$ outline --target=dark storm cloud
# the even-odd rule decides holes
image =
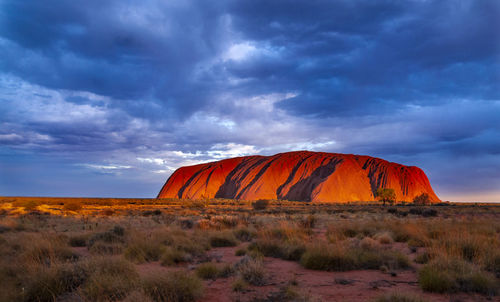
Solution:
[[[368,154],[423,167],[439,191],[448,193],[455,189],[494,191],[497,183],[486,180],[500,175],[487,167],[499,165],[500,133],[498,119],[500,115],[500,2],[491,0],[479,1],[260,1],[86,1],[84,5],[74,1],[0,1],[0,144],[4,166],[21,175],[15,166],[29,165],[40,171],[58,163],[74,178],[96,177],[115,189],[118,175],[126,183],[137,182],[141,192],[162,181],[176,166],[223,157],[255,153],[273,153],[297,148]],[[95,194],[114,195],[97,188]],[[41,163],[33,164],[38,155]]]

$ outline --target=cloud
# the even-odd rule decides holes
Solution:
[[[209,4],[202,1],[87,1],[85,7],[73,1],[0,1],[0,165],[12,174],[13,178],[2,175],[0,189],[7,194],[19,195],[23,174],[32,173],[32,194],[81,194],[154,196],[167,176],[179,166],[200,163],[232,156],[273,153],[299,149],[366,154],[420,166],[426,171],[439,193],[457,198],[459,191],[494,196],[497,188],[499,154],[500,78],[500,39],[498,35],[500,8],[498,1],[366,1],[221,1]],[[96,188],[68,184],[66,180],[52,174],[51,169],[79,183],[93,183]],[[120,183],[130,185],[126,192],[120,190]]]

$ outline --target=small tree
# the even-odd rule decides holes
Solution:
[[[393,203],[395,202],[396,198],[395,192],[394,189],[388,188],[378,188],[376,192],[376,196],[379,200],[379,201],[383,202],[384,207],[386,203],[386,202]]]
[[[430,198],[428,194],[427,193],[423,193],[419,195],[415,197],[414,196],[413,203],[415,204],[422,205],[426,205],[430,203]]]

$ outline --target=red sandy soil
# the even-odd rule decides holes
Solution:
[[[278,291],[280,287],[286,287],[292,279],[297,281],[297,286],[302,293],[307,293],[311,297],[321,301],[370,301],[379,296],[390,292],[414,293],[429,301],[488,301],[486,297],[478,295],[462,294],[445,295],[425,293],[418,287],[416,270],[409,270],[399,271],[395,277],[381,271],[367,270],[340,272],[330,272],[310,270],[302,267],[296,262],[266,257],[264,263],[269,278],[265,286],[250,286],[248,291],[244,293],[235,293],[230,289],[234,277],[205,282],[205,294],[202,301],[250,301],[256,299],[265,299],[272,292]],[[234,256],[237,247],[229,247],[227,248],[215,248],[210,251],[211,255],[225,263],[234,263],[242,257]],[[353,283],[346,285],[338,284],[336,280],[346,280]]]
[[[293,279],[297,283],[296,287],[301,293],[311,297],[313,301],[372,301],[377,297],[391,292],[411,293],[421,297],[426,301],[452,301],[456,302],[479,301],[493,301],[487,297],[475,294],[458,293],[454,294],[435,294],[423,292],[418,285],[416,269],[412,269],[397,271],[396,277],[378,270],[364,270],[341,272],[316,271],[303,268],[299,263],[275,258],[265,257],[263,262],[267,272],[266,284],[262,286],[250,286],[243,292],[232,292],[231,284],[237,278],[234,276],[212,280],[204,281],[205,290],[204,295],[200,301],[213,302],[250,301],[273,301],[272,294],[279,292],[280,288],[285,288]],[[242,256],[235,256],[236,250],[245,246],[246,242],[237,247],[212,248],[207,254],[214,262],[235,264]],[[135,265],[140,275],[154,273],[159,273],[176,270],[194,270],[197,265],[191,264],[166,267],[157,262],[151,262]],[[406,253],[412,261],[417,253],[411,253],[405,243],[394,243],[391,248]],[[72,249],[83,257],[90,255],[86,247],[76,247]],[[500,301],[497,296],[492,298],[496,301]],[[414,268],[418,268],[418,264],[413,263]]]

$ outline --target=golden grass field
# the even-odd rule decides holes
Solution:
[[[186,200],[59,198],[3,197],[0,202],[0,301],[482,301],[499,300],[500,266],[500,204],[443,204],[432,206],[361,204],[318,204],[280,201]]]

